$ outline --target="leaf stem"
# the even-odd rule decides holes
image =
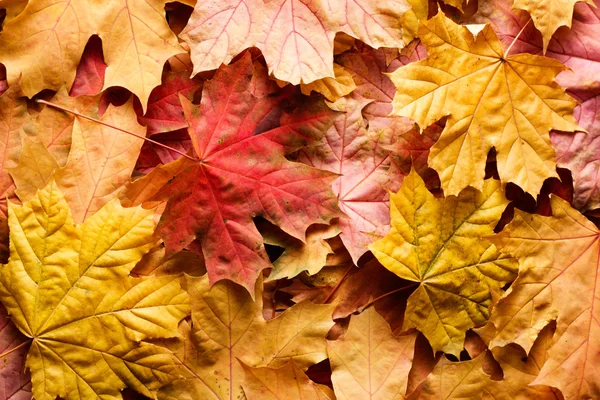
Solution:
[[[33,340],[31,339],[29,339],[24,342],[9,350],[1,354],[0,353],[0,358],[3,358],[14,352],[24,346],[28,344]]]
[[[532,20],[532,18],[530,18],[523,26],[519,32],[515,37],[507,49],[505,53],[504,58],[508,57],[509,53],[511,49],[525,29]]]
[[[141,139],[162,147],[179,154],[193,161],[199,161],[199,160],[190,156],[184,152],[159,142],[151,139],[112,125],[92,117],[79,113],[79,112],[45,100],[41,99],[36,99],[36,102],[64,111],[99,124],[100,124],[119,131]]]
[[[336,292],[344,281],[354,266],[352,263],[350,266],[342,277],[336,285],[327,296],[324,300],[322,304],[327,304],[331,299]]]
[[[420,283],[416,282],[409,285],[393,290],[382,295],[372,300],[367,303],[362,307],[359,309],[361,313],[362,312],[369,307],[378,301],[386,297],[391,295],[416,286]]]

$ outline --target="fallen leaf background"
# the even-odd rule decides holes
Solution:
[[[406,1],[342,0],[112,1],[0,0],[0,399],[242,399],[600,399],[598,300],[600,188],[600,1],[537,0]]]

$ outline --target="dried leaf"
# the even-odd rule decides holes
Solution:
[[[26,364],[31,371],[34,398],[39,399],[99,399],[106,396],[119,399],[121,390],[128,386],[147,396],[178,376],[172,355],[167,349],[142,341],[151,338],[165,338],[177,336],[177,323],[189,313],[188,296],[181,289],[177,278],[171,277],[140,279],[129,278],[128,273],[153,243],[153,212],[137,208],[123,209],[115,199],[81,225],[74,225],[67,203],[55,184],[51,183],[30,201],[21,206],[10,205],[11,253],[9,263],[0,269],[0,297],[18,328],[32,340]]]
[[[394,99],[394,114],[412,118],[423,129],[447,115],[447,122],[439,140],[431,149],[429,163],[439,174],[445,195],[456,195],[468,185],[482,190],[487,154],[492,147],[496,148],[498,172],[503,183],[513,182],[532,195],[538,194],[545,179],[556,176],[554,154],[548,133],[552,129],[571,131],[579,129],[572,115],[575,103],[554,80],[557,74],[565,69],[563,65],[552,59],[526,54],[511,55],[505,59],[502,45],[488,25],[475,38],[466,27],[460,27],[440,13],[436,17],[422,23],[419,33],[429,54],[427,59],[398,69],[390,75],[398,90]]]
[[[464,346],[465,333],[468,329],[484,325],[488,320],[493,293],[499,294],[503,285],[515,278],[517,268],[515,260],[501,254],[497,248],[483,237],[491,234],[507,204],[498,181],[487,179],[481,193],[473,189],[467,189],[457,197],[437,199],[425,188],[423,180],[413,170],[405,179],[400,191],[390,197],[392,228],[387,236],[373,243],[369,248],[385,267],[404,279],[421,283],[408,299],[404,329],[417,328],[429,339],[435,353],[440,350],[458,356]]]

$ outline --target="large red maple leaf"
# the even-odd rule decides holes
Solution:
[[[260,216],[279,226],[290,235],[303,240],[308,226],[314,223],[327,223],[333,218],[341,215],[330,186],[337,175],[287,160],[285,154],[296,150],[322,135],[332,125],[335,114],[320,101],[305,98],[302,105],[295,105],[293,99],[272,89],[265,70],[257,74],[248,53],[234,64],[220,68],[212,80],[205,83],[200,106],[196,106],[184,98],[180,97],[197,161],[179,160],[161,167],[161,171],[174,171],[173,176],[152,199],[168,201],[156,233],[165,240],[168,252],[177,252],[196,238],[200,242],[211,284],[225,278],[245,286],[251,293],[260,270],[271,266],[263,245],[263,240],[252,219]],[[153,173],[142,179],[153,180]],[[163,173],[162,178],[164,182],[169,175]]]

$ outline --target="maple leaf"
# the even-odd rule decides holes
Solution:
[[[169,199],[156,232],[164,239],[169,252],[177,252],[197,237],[201,245],[211,283],[225,278],[241,284],[252,293],[259,271],[270,266],[261,237],[251,218],[261,216],[296,238],[304,240],[306,228],[313,223],[327,223],[339,213],[329,185],[333,178],[333,174],[286,160],[283,153],[296,150],[328,128],[334,116],[323,104],[312,102],[292,113],[275,109],[279,126],[264,132],[254,132],[266,118],[279,102],[277,96],[258,97],[262,91],[261,84],[252,81],[253,65],[248,54],[239,61],[218,71],[213,80],[205,82],[201,105],[197,107],[182,99],[184,111],[190,124],[189,133],[199,162],[175,161],[174,165],[193,164],[178,173],[162,187],[156,198]],[[145,182],[154,178],[149,175]],[[172,167],[168,164],[162,170]]]
[[[573,8],[577,2],[582,1],[593,6],[593,0],[542,0],[535,2],[524,0],[514,0],[513,8],[525,10],[530,13],[532,19],[537,29],[541,31],[543,39],[543,50],[545,52],[552,37],[556,30],[562,26],[566,26],[570,28],[573,15]]]
[[[119,391],[128,386],[147,396],[179,375],[168,349],[142,341],[148,338],[165,338],[177,336],[177,323],[189,313],[188,296],[181,290],[178,278],[169,276],[159,278],[139,279],[129,278],[128,273],[155,241],[152,235],[154,227],[153,212],[137,208],[123,209],[115,199],[81,225],[74,225],[67,203],[56,185],[52,182],[30,201],[20,206],[10,204],[9,215],[11,256],[8,263],[0,269],[0,297],[18,328],[32,340],[26,363],[31,372],[34,398],[39,399],[53,399],[58,396],[67,399],[121,398]]]
[[[528,355],[517,345],[509,345],[502,348],[498,347],[492,350],[494,358],[500,364],[503,374],[503,381],[492,380],[483,390],[488,393],[482,397],[486,400],[507,399],[505,400],[520,399],[557,400],[562,398],[559,391],[550,387],[541,385],[528,386],[538,375],[547,358],[547,352],[552,342],[553,329],[548,325],[537,338]]]
[[[373,130],[382,129],[394,129],[398,133],[404,132],[412,127],[413,123],[407,119],[389,115],[393,109],[392,102],[397,89],[387,74],[406,64],[425,58],[427,54],[424,48],[420,43],[411,53],[409,57],[395,57],[390,61],[386,49],[375,50],[365,47],[359,48],[360,51],[344,53],[339,58],[339,62],[346,70],[350,71],[357,88],[353,93],[372,101],[363,108],[362,112],[368,122],[369,129]]]
[[[491,348],[514,342],[529,351],[540,331],[552,320],[557,320],[556,337],[548,351],[549,357],[533,384],[547,385],[559,388],[566,399],[579,398],[592,398],[600,396],[600,378],[595,367],[599,361],[600,350],[597,338],[599,330],[597,311],[599,272],[600,230],[565,201],[553,196],[551,200],[552,218],[515,211],[515,218],[501,233],[490,239],[503,251],[519,259],[520,266],[519,276],[505,296],[495,307],[489,323],[481,332],[489,339]]]
[[[429,54],[427,59],[400,68],[390,75],[397,87],[393,113],[411,118],[423,129],[448,114],[445,128],[436,144],[432,147],[429,158],[429,165],[439,173],[445,195],[455,195],[468,185],[482,189],[487,154],[492,147],[496,148],[498,172],[503,183],[513,182],[529,193],[537,196],[545,179],[556,176],[554,154],[548,134],[551,129],[570,131],[579,130],[571,113],[576,104],[553,79],[566,68],[556,60],[528,54],[519,54],[505,57],[501,44],[488,24],[475,38],[466,27],[460,27],[440,13],[429,21],[422,22],[419,34]]]
[[[21,76],[21,86],[25,95],[30,98],[43,89],[57,90],[65,84],[70,88],[75,77],[77,64],[80,59],[92,30],[89,3],[85,0],[74,0],[67,2],[56,0],[31,0],[18,16],[5,24],[0,35],[0,46],[3,50],[0,55],[0,61],[6,66],[8,84],[12,85]]]
[[[192,303],[193,332],[186,328],[184,347],[178,354],[180,361],[189,371],[187,379],[181,379],[163,388],[159,393],[159,399],[178,399],[185,393],[190,393],[192,398],[211,399],[235,399],[242,395],[242,383],[244,379],[244,370],[239,360],[248,366],[278,368],[293,360],[298,368],[303,370],[327,357],[325,336],[333,324],[331,316],[334,305],[317,305],[307,302],[295,305],[274,319],[267,322],[262,318],[262,283],[258,283],[254,301],[246,289],[227,280],[216,282],[211,289],[207,275],[198,278],[186,277],[187,287]]]
[[[398,338],[393,335],[389,326],[381,316],[371,307],[362,313],[351,317],[349,328],[343,337],[335,341],[328,341],[328,354],[330,359],[332,371],[332,379],[336,395],[338,400],[351,399],[404,399],[409,371],[411,367],[414,349],[415,334],[404,336]]]
[[[404,329],[417,328],[427,337],[435,352],[439,350],[458,356],[463,347],[466,330],[484,325],[488,318],[493,294],[500,294],[502,285],[514,279],[517,267],[515,260],[501,254],[495,246],[482,237],[491,234],[507,204],[498,181],[486,180],[481,193],[471,188],[465,190],[457,197],[437,199],[426,189],[423,181],[414,170],[404,179],[402,187],[398,193],[390,195],[392,227],[388,235],[372,244],[369,248],[385,267],[404,279],[421,283],[408,299]]]
[[[45,145],[26,140],[24,149],[17,167],[11,169],[10,172],[17,186],[17,192],[22,200],[26,200],[35,194],[36,190],[44,187],[54,176],[59,187],[64,193],[76,222],[82,222],[116,196],[121,186],[128,182],[143,142],[139,137],[124,134],[118,129],[110,126],[116,126],[135,133],[140,136],[145,135],[145,128],[138,124],[131,98],[126,105],[119,107],[110,106],[100,121],[110,125],[105,125],[82,118],[72,119],[72,142],[66,166],[60,167]]]
[[[468,361],[456,362],[452,362],[445,357],[442,357],[431,374],[427,378],[423,384],[418,399],[429,400],[433,400],[468,399],[477,400],[482,398],[484,388],[491,383],[491,379],[482,369],[485,353],[481,353],[478,357]]]
[[[19,400],[31,399],[31,383],[29,373],[25,371],[25,357],[27,353],[27,347],[17,347],[26,342],[26,337],[22,335],[9,318],[8,314],[4,306],[0,302],[0,354],[6,354],[4,357],[0,357],[0,399],[6,400],[10,399]],[[10,354],[5,353],[14,349]]]
[[[369,0],[332,0],[325,2],[305,0],[278,0],[267,2],[256,0],[212,0],[197,3],[189,22],[180,36],[189,44],[194,65],[194,73],[218,68],[223,63],[227,64],[244,49],[255,46],[263,52],[270,73],[278,79],[296,84],[307,83],[323,78],[334,77],[333,62],[333,45],[335,32],[344,32],[374,47],[402,47],[401,15],[410,7],[402,0],[383,3]]]
[[[284,400],[298,398],[298,399],[317,400],[335,399],[326,394],[325,390],[330,389],[326,387],[321,387],[310,380],[302,370],[292,361],[280,368],[251,368],[242,363],[245,374],[245,379],[243,384],[244,394],[248,400],[260,400],[265,399],[274,400],[279,399]]]
[[[64,84],[70,90],[76,74],[76,69],[89,37],[96,32],[103,42],[105,60],[107,65],[103,89],[113,86],[123,86],[139,97],[144,111],[151,90],[160,83],[163,66],[168,58],[183,51],[178,44],[176,36],[170,29],[164,17],[164,1],[158,0],[143,1],[133,0],[113,1],[108,5],[81,0],[63,2],[55,0],[31,0],[21,14],[6,24],[0,35],[0,46],[3,50],[0,60],[7,68],[8,81],[10,85],[22,76],[22,90],[29,98],[44,89],[58,90]]]
[[[394,130],[385,130],[374,132],[367,131],[361,112],[367,101],[358,99],[344,98],[331,105],[333,109],[345,112],[338,116],[320,143],[301,150],[298,160],[314,167],[333,172],[341,175],[333,184],[334,194],[338,196],[339,207],[346,216],[339,218],[338,224],[342,231],[340,237],[356,264],[374,238],[383,236],[389,228],[389,203],[387,189],[396,189],[403,179],[399,170],[395,169],[386,146],[391,145],[396,139]]]
[[[597,133],[596,123],[597,97],[600,93],[598,81],[590,77],[600,73],[600,46],[596,39],[600,33],[600,12],[598,8],[600,2],[595,0],[595,7],[581,2],[575,5],[571,30],[561,29],[554,35],[547,48],[546,55],[562,62],[571,69],[559,73],[556,81],[563,86],[571,96],[580,101],[581,105],[575,108],[575,117],[579,125],[589,132],[578,132],[574,135],[555,131],[551,132],[550,138],[556,151],[556,160],[559,167],[568,168],[573,174],[575,194],[572,202],[576,207],[583,210],[592,209],[600,207],[600,194],[596,189],[596,171],[599,158],[595,144]],[[512,2],[508,0],[496,0],[483,3],[471,21],[476,22],[490,22],[506,47],[514,41],[513,52],[542,53],[543,42],[540,33],[531,26],[525,26],[529,18],[525,12],[511,13],[510,9]]]
[[[267,223],[257,224],[265,243],[284,248],[284,251],[273,264],[274,267],[269,276],[267,281],[271,281],[284,278],[292,278],[306,270],[308,274],[313,275],[320,271],[326,264],[328,255],[334,253],[331,247],[325,240],[337,236],[341,231],[337,225],[324,225],[316,224],[309,227],[306,233],[306,243],[294,238],[287,236],[275,227]]]

